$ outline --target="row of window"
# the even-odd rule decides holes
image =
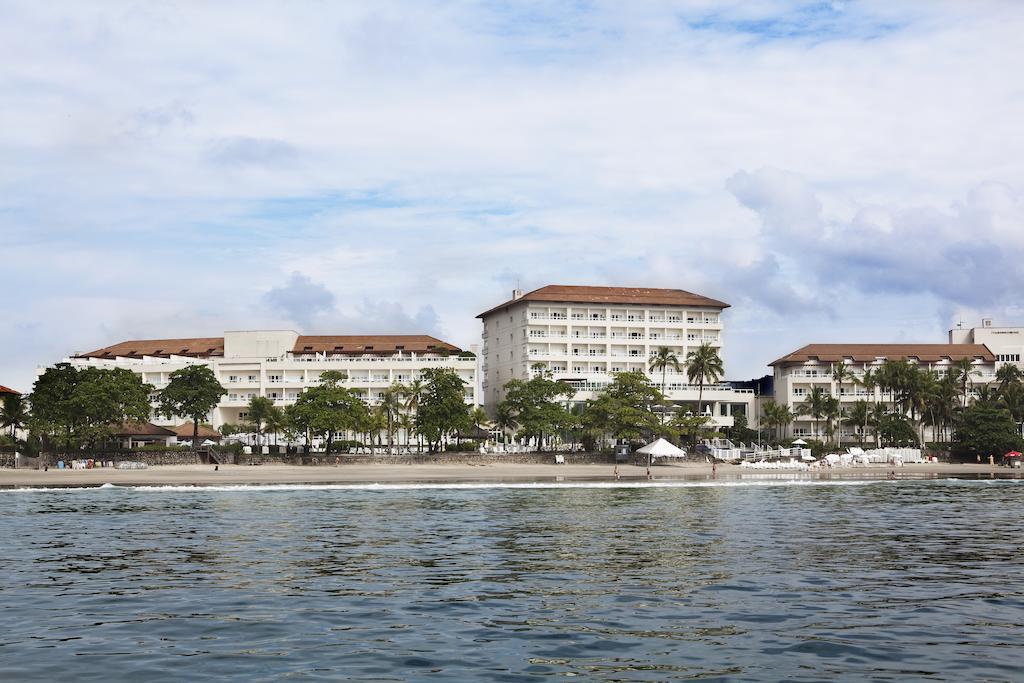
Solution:
[[[1002,362],[1020,362],[1021,358],[1021,354],[997,354],[996,359]]]

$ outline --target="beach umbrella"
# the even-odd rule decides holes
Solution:
[[[1023,455],[1019,452],[1015,451],[1011,451],[1004,456],[1008,458],[1015,457],[1020,457]]]
[[[792,442],[792,445],[798,445],[803,446],[801,445],[806,445],[807,443],[805,440],[801,439],[797,439]]]

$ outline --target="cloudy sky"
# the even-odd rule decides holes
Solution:
[[[1002,323],[1024,323],[1024,3],[1010,1],[578,0],[571,2],[416,0],[231,2],[0,0],[0,322],[0,383],[28,390],[38,365],[128,338],[219,335],[224,329],[286,327],[312,333],[429,332],[462,346],[479,341],[477,313],[507,298],[517,282],[526,290],[551,283],[665,286],[694,291],[729,301],[725,359],[730,379],[761,375],[773,358],[811,341],[941,341],[952,322],[992,316]]]

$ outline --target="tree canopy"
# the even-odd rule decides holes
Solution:
[[[198,446],[198,432],[200,424],[218,404],[220,400],[227,392],[217,379],[213,371],[207,365],[190,365],[170,373],[168,385],[159,394],[159,412],[168,418],[179,416],[190,418],[193,423],[192,446],[195,450]]]
[[[543,449],[543,436],[564,428],[568,425],[571,416],[562,400],[572,396],[575,390],[565,382],[553,380],[551,371],[541,371],[535,366],[536,374],[528,380],[514,379],[505,384],[506,398],[499,404],[497,411],[504,421],[518,428],[517,436],[528,441],[536,438],[538,450]]]

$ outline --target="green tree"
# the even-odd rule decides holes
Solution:
[[[837,387],[838,414],[836,418],[839,423],[837,441],[837,445],[841,448],[842,440],[842,416],[843,412],[842,403],[843,390],[845,382],[855,382],[856,378],[851,369],[842,361],[837,364],[833,365],[832,380],[836,383]]]
[[[543,365],[534,365],[534,375],[528,380],[513,379],[505,384],[506,398],[499,404],[498,411],[512,420],[519,428],[519,434],[527,443],[536,438],[537,451],[543,451],[543,436],[565,427],[568,421],[569,413],[561,400],[573,395],[574,389],[566,383],[552,379],[552,372],[543,369]]]
[[[819,431],[818,426],[819,422],[825,415],[828,409],[828,399],[833,398],[821,387],[812,387],[802,403],[797,406],[797,413],[801,415],[807,415],[812,417],[814,425],[814,432],[815,438],[819,438]]]
[[[248,414],[247,421],[252,427],[257,436],[257,445],[261,444],[261,437],[265,434],[267,422],[273,419],[272,415],[274,408],[273,401],[269,398],[261,396],[254,396],[250,401],[247,407]]]
[[[652,409],[664,399],[661,392],[652,385],[644,373],[637,371],[613,374],[613,381],[593,400],[589,401],[583,417],[583,424],[609,434],[616,440],[635,440],[659,430],[660,422]]]
[[[669,347],[660,346],[650,358],[649,367],[650,372],[661,372],[661,393],[665,397],[666,373],[669,368],[673,369],[675,373],[681,373],[681,366],[679,358]],[[665,413],[669,411],[667,401],[661,417],[662,424],[665,424]]]
[[[433,454],[439,450],[443,441],[452,433],[469,426],[469,409],[465,401],[465,383],[454,370],[446,368],[427,368],[422,371],[423,392],[419,399],[416,414],[416,429],[427,438],[429,451]]]
[[[994,404],[978,402],[966,408],[961,415],[956,428],[952,450],[954,456],[961,459],[972,459],[991,456],[999,457],[1012,450],[1024,450],[1024,443],[1009,411],[1005,408]]]
[[[31,408],[30,428],[60,450],[68,450],[86,445],[93,446],[108,440],[112,435],[115,427],[125,422],[142,422],[149,419],[151,410],[150,399],[151,385],[144,383],[138,375],[124,368],[78,368],[66,363],[61,363],[45,371],[37,380],[29,397]]]
[[[383,391],[381,397],[378,407],[384,419],[384,425],[387,435],[387,443],[388,453],[393,453],[394,447],[394,436],[399,423],[399,419],[403,405],[402,401],[404,389],[401,384],[393,384]]]
[[[5,394],[2,403],[0,403],[0,428],[10,429],[11,434],[12,444],[16,442],[17,431],[25,427],[29,419],[28,401],[20,394]]]
[[[289,412],[289,417],[298,429],[309,435],[324,438],[326,443],[326,453],[330,453],[335,436],[351,431],[357,431],[367,422],[368,412],[366,405],[351,389],[341,386],[347,377],[342,372],[328,371],[321,374],[319,384],[309,388],[301,394]]]
[[[954,362],[948,372],[955,378],[959,385],[960,394],[963,402],[962,407],[966,409],[968,402],[968,398],[969,388],[972,382],[972,377],[980,375],[980,371],[974,367],[972,359],[965,357]]]
[[[723,363],[716,348],[706,342],[687,354],[686,358],[687,376],[690,383],[696,381],[699,387],[698,402],[698,413],[703,414],[702,400],[704,384],[718,382],[724,374]]]
[[[858,400],[852,405],[847,418],[847,422],[856,426],[859,436],[859,444],[863,446],[866,438],[867,426],[870,415],[870,411],[868,402],[864,400]]]
[[[792,423],[793,419],[793,414],[789,406],[775,402],[774,400],[768,399],[762,406],[762,412],[764,423],[770,427],[776,430],[776,438],[781,441],[785,427]]]
[[[216,406],[227,392],[217,379],[210,367],[203,365],[190,365],[170,373],[168,386],[159,393],[159,412],[170,419],[176,416],[182,416],[191,419],[193,423],[192,450],[198,449],[198,436],[199,426]]]

